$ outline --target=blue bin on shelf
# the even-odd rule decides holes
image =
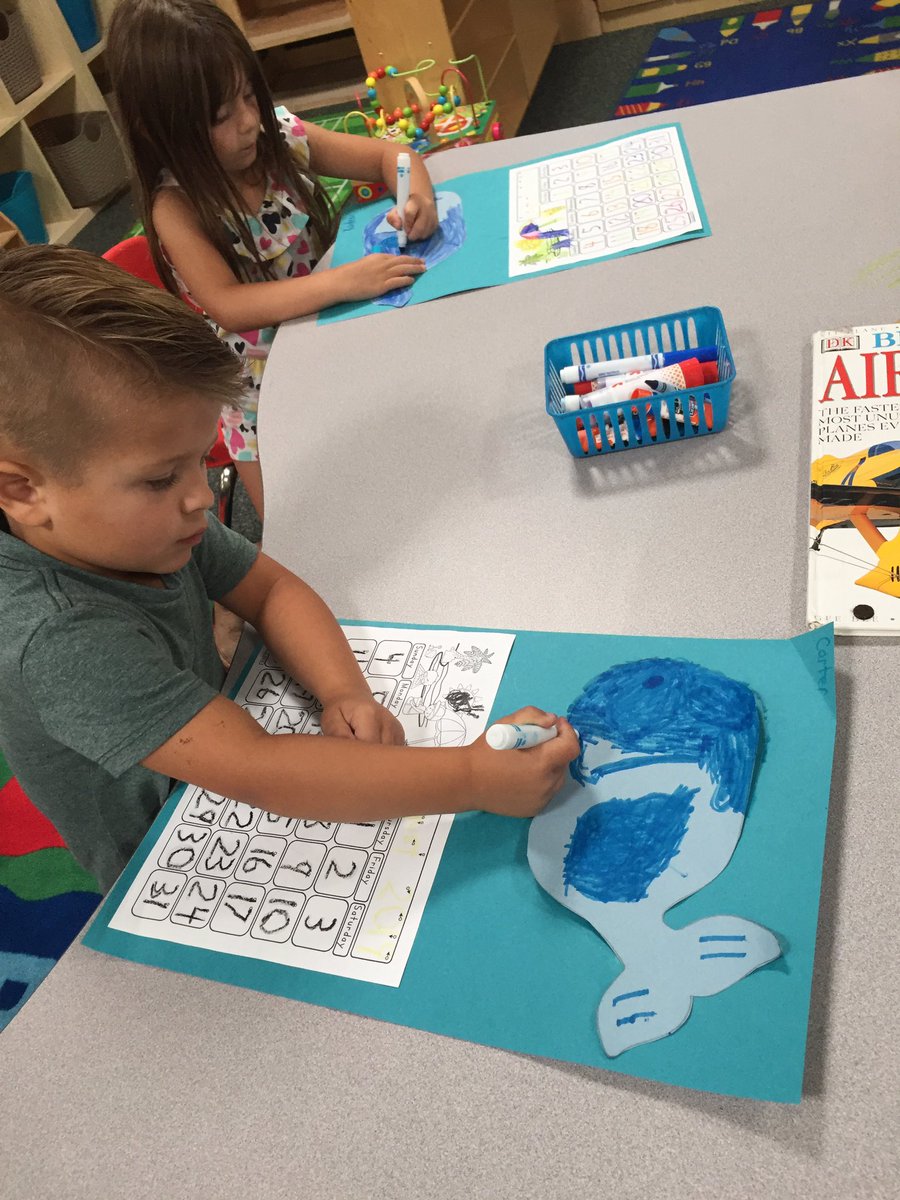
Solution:
[[[31,244],[48,242],[49,238],[40,209],[32,175],[26,170],[0,174],[0,210],[12,221],[16,224],[26,241]]]
[[[57,0],[58,5],[62,12],[80,50],[84,51],[95,45],[100,40],[100,33],[96,17],[91,0]]]
[[[545,346],[545,405],[573,457],[582,458],[671,442],[679,442],[721,431],[727,420],[731,389],[736,372],[720,309],[708,306],[554,339]],[[602,390],[590,393],[591,407],[566,412],[564,402],[567,392],[559,374],[563,367],[708,346],[716,346],[719,381],[655,396],[602,404]]]

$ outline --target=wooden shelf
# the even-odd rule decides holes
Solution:
[[[287,91],[276,96],[276,104],[286,106],[290,111],[303,114],[319,109],[340,105],[347,105],[348,111],[356,105],[355,96],[359,89],[358,84],[339,84],[327,85],[309,90]]]
[[[17,104],[14,120],[18,120],[26,116],[39,106],[65,83],[74,77],[75,73],[74,67],[60,69],[44,79],[40,87]]]
[[[12,243],[19,244],[20,236],[15,230],[9,229],[0,229],[0,250],[2,250]]]
[[[106,46],[106,38],[104,35],[95,45],[82,52],[82,56],[86,64],[90,62],[105,50]]]
[[[292,111],[302,114],[314,109],[344,104],[351,108],[356,106],[356,95],[363,90],[362,80],[364,69],[358,55],[350,58],[303,65],[294,70],[288,70],[269,80],[277,103],[284,105]]]
[[[391,64],[408,69],[426,57],[438,64],[429,72],[423,71],[421,81],[427,92],[436,90],[441,71],[453,61],[477,55],[486,80],[488,97],[497,104],[497,112],[508,136],[514,135],[558,30],[558,20],[554,0],[404,0],[346,0],[353,19],[354,31],[368,70]],[[389,107],[402,103],[402,81],[380,80],[378,97]],[[479,77],[472,67],[462,69],[477,89]]]
[[[352,21],[345,0],[316,0],[316,2],[302,5],[286,5],[284,9],[264,16],[248,18],[244,22],[245,35],[254,49],[259,50],[311,39],[352,28]]]
[[[465,20],[477,0],[444,0],[444,7],[447,23],[453,37],[455,35],[461,22]]]
[[[47,230],[51,243],[60,244],[67,244],[101,211],[103,204],[90,207],[75,209],[72,216],[55,221],[47,222]]]

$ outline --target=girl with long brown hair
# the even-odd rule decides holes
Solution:
[[[132,160],[141,213],[156,268],[169,291],[185,297],[201,310],[245,364],[245,394],[240,413],[224,414],[228,448],[258,512],[262,516],[262,484],[256,441],[258,394],[269,349],[279,323],[348,300],[371,298],[410,284],[425,268],[423,260],[409,255],[371,254],[355,262],[313,274],[313,268],[334,237],[336,220],[318,174],[396,184],[398,148],[387,142],[327,131],[276,106],[252,49],[236,25],[212,0],[121,0],[111,22],[107,54]],[[423,161],[411,154],[411,195],[403,215],[394,210],[387,219],[413,241],[430,236],[438,222],[433,193]]]

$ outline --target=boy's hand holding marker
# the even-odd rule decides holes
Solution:
[[[474,743],[460,751],[468,756],[471,776],[471,806],[462,798],[465,807],[477,807],[502,815],[529,817],[542,810],[564,782],[568,763],[578,756],[580,748],[578,737],[569,722],[534,707],[527,707],[503,718]],[[366,685],[363,693],[333,699],[324,706],[321,724],[323,735],[385,745],[405,745],[403,726],[391,713],[374,699]],[[496,754],[496,748],[514,748],[527,749],[525,754]]]
[[[565,781],[568,764],[581,752],[578,736],[568,720],[534,707],[526,707],[509,716],[502,718],[500,724],[508,727],[537,726],[548,732],[540,742],[523,749],[521,753],[498,753],[492,744],[497,738],[488,739],[489,730],[468,748],[473,760],[472,787],[473,799],[485,810],[503,815],[529,817],[542,810]],[[529,735],[525,740],[534,741],[535,737]]]

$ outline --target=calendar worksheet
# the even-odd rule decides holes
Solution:
[[[426,815],[379,821],[340,823],[277,815],[195,786],[183,787],[166,823],[108,925],[141,936],[393,986],[400,983],[452,822],[452,815]],[[375,697],[401,720],[409,746],[460,746],[472,742],[484,731],[514,639],[512,634],[345,625],[344,632]],[[253,657],[234,698],[273,735],[320,735],[320,706],[316,698],[290,678],[263,648]]]
[[[646,248],[704,228],[703,220],[678,126],[660,127],[555,157],[509,169],[509,277],[515,277]]]

